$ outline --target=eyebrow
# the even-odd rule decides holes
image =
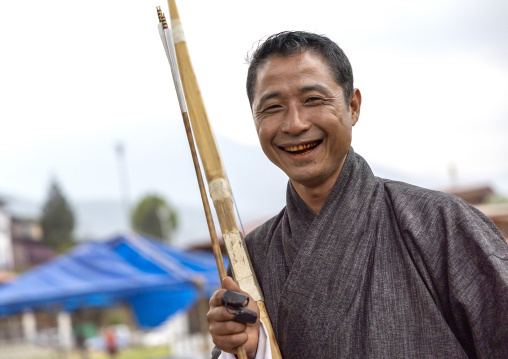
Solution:
[[[318,84],[313,84],[315,85],[311,85],[305,86],[299,89],[298,90],[299,93],[303,93],[308,92],[315,91],[327,93],[329,92],[328,88],[322,85]],[[279,92],[271,92],[266,94],[265,94],[260,98],[259,103],[263,103],[263,102],[273,98],[276,97],[280,96],[282,94]]]
[[[324,86],[319,84],[314,84],[316,85],[311,85],[303,87],[298,90],[299,93],[303,93],[307,92],[316,91],[324,93],[328,93],[329,92],[328,88]]]
[[[313,84],[315,85],[311,85],[305,86],[299,89],[298,90],[299,93],[304,93],[308,92],[315,91],[321,92],[326,94],[330,92],[329,91],[328,88],[322,85],[318,84]],[[280,96],[282,94],[279,92],[275,91],[262,95],[259,101],[258,102],[258,106],[262,104],[266,101],[273,98]]]
[[[262,95],[258,103],[259,104],[261,104],[268,100],[273,98],[276,97],[280,96],[282,94],[279,92],[273,92]]]

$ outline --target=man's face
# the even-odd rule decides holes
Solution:
[[[288,57],[272,56],[258,69],[252,109],[256,127],[262,148],[268,158],[285,172],[293,182],[311,188],[335,181],[339,174],[351,144],[352,126],[357,122],[360,110],[361,96],[357,89],[351,97],[350,104],[346,103],[342,88],[335,81],[329,67],[321,57],[313,52],[309,51]]]

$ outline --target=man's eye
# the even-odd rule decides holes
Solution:
[[[280,105],[274,104],[276,105],[271,105],[266,107],[263,111],[263,112],[268,111],[272,111],[282,108],[282,106]]]
[[[309,103],[315,103],[322,100],[322,98],[318,97],[311,97],[309,98],[304,102]]]

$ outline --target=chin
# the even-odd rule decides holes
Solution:
[[[291,174],[286,173],[292,182],[310,188],[316,187],[320,185],[325,181],[323,178],[325,176],[315,175],[310,175],[306,174],[306,175]]]
[[[310,169],[306,171],[283,171],[286,173],[293,183],[297,183],[302,186],[309,188],[315,188],[325,184],[329,186],[331,181],[335,183],[340,172],[333,168],[324,168],[315,168],[314,170]]]

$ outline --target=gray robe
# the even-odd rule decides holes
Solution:
[[[364,159],[351,149],[338,179],[320,212],[315,216],[289,183],[287,194],[287,205],[281,213],[246,236],[247,246],[284,359],[315,358],[508,358],[508,246],[493,223],[480,212],[457,197],[375,177]]]

